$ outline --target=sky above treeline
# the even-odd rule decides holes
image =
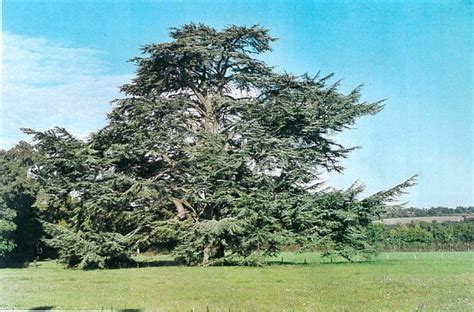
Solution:
[[[419,183],[402,199],[417,207],[474,205],[473,169],[474,165],[473,126],[473,10],[471,1],[76,1],[35,1],[3,0],[2,16],[2,102],[0,110],[0,148],[7,149],[20,140],[29,140],[18,128],[27,127],[42,130],[58,126],[66,128],[82,139],[105,125],[107,112],[111,110],[110,100],[122,97],[117,87],[129,81],[134,76],[134,67],[128,60],[140,54],[139,48],[145,44],[168,41],[168,29],[191,22],[204,23],[219,29],[229,24],[250,25],[259,24],[271,30],[271,35],[280,39],[273,44],[274,51],[261,58],[278,70],[298,74],[335,73],[335,79],[342,79],[341,91],[346,92],[363,83],[363,101],[386,99],[384,110],[377,115],[361,119],[356,126],[338,137],[343,144],[362,146],[343,162],[346,169],[343,175],[327,174],[328,184],[343,189],[358,180],[366,185],[366,195],[388,188],[415,174],[420,174]]]

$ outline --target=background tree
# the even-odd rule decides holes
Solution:
[[[379,216],[385,206],[413,183],[413,178],[393,188],[364,199],[357,199],[363,189],[359,184],[342,191],[322,187],[320,176],[323,171],[344,171],[339,161],[347,156],[355,147],[344,147],[335,141],[335,135],[353,125],[358,117],[375,114],[383,108],[381,102],[369,103],[360,101],[360,87],[345,95],[338,91],[338,83],[328,84],[331,76],[318,76],[281,74],[257,58],[259,54],[270,51],[270,45],[274,40],[265,29],[259,26],[248,27],[230,26],[220,31],[204,25],[189,24],[171,30],[172,42],[147,45],[143,49],[144,56],[133,59],[137,66],[136,79],[121,88],[128,97],[116,101],[107,126],[91,137],[87,143],[82,143],[63,133],[66,138],[56,139],[54,133],[35,133],[38,146],[48,155],[37,174],[42,178],[53,177],[50,188],[66,185],[64,189],[46,193],[62,196],[60,202],[65,203],[70,192],[80,190],[80,201],[65,210],[70,212],[66,226],[68,233],[79,233],[85,241],[99,233],[117,233],[126,238],[126,248],[164,248],[173,250],[178,260],[188,264],[209,264],[224,260],[245,258],[255,254],[270,254],[291,243],[297,243],[305,247],[323,247],[328,254],[336,252],[348,259],[359,253],[369,254],[375,251],[365,230],[368,224]],[[58,154],[56,144],[65,148]]]
[[[58,251],[59,259],[70,267],[75,266],[86,269],[113,267],[128,264],[130,255],[126,237],[120,233],[126,231],[129,217],[128,212],[124,206],[129,198],[126,193],[132,184],[129,178],[121,174],[117,174],[110,170],[106,160],[96,156],[94,151],[84,142],[75,138],[64,129],[56,128],[45,132],[37,132],[30,129],[22,129],[27,133],[32,134],[37,142],[35,148],[42,156],[42,160],[30,171],[41,187],[34,205],[42,215],[41,222],[47,234],[44,238],[47,244]]]
[[[33,260],[40,256],[47,256],[49,251],[40,240],[43,234],[41,226],[38,219],[40,216],[37,210],[33,207],[39,187],[37,183],[31,179],[31,169],[38,160],[38,154],[34,152],[32,146],[24,142],[20,142],[14,147],[7,151],[0,151],[0,261],[2,265],[22,265],[26,262]]]

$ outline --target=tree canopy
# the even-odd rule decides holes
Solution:
[[[33,207],[40,184],[29,176],[30,170],[38,160],[38,154],[34,152],[32,146],[25,142],[20,142],[14,147],[7,151],[0,151],[0,266],[4,265],[21,264],[35,258],[41,253],[47,254],[48,250],[40,240],[41,236],[44,234],[38,219],[41,213]]]
[[[323,172],[344,171],[341,162],[356,147],[345,147],[336,141],[336,135],[354,125],[358,118],[378,113],[383,107],[382,102],[367,103],[360,100],[360,87],[345,95],[338,90],[339,82],[330,84],[331,76],[293,75],[279,72],[259,59],[260,54],[271,51],[272,38],[266,28],[230,26],[220,31],[201,24],[188,24],[170,31],[171,42],[147,45],[142,48],[143,55],[132,60],[137,65],[136,78],[121,88],[125,97],[115,101],[106,126],[85,141],[77,140],[64,129],[58,128],[43,132],[26,129],[35,139],[35,150],[45,157],[31,170],[42,187],[35,205],[48,212],[49,219],[42,220],[50,243],[70,266],[107,267],[128,258],[133,249],[170,250],[182,263],[207,265],[224,261],[244,261],[276,252],[289,245],[320,249],[329,254],[338,254],[351,260],[355,254],[369,255],[377,251],[367,235],[367,226],[383,212],[384,207],[415,182],[412,178],[390,189],[365,198],[359,198],[364,186],[356,183],[347,190],[337,190],[325,186],[321,177]]]

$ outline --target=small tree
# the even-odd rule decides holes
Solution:
[[[344,171],[339,161],[347,156],[355,147],[344,147],[335,141],[335,135],[354,124],[357,118],[375,114],[383,108],[381,102],[369,103],[360,101],[360,87],[345,95],[338,91],[339,83],[327,84],[331,76],[298,76],[278,73],[255,56],[271,50],[270,45],[274,40],[265,28],[231,26],[219,31],[204,25],[189,24],[171,31],[172,42],[148,45],[143,48],[144,56],[133,59],[137,66],[136,79],[121,88],[128,97],[116,101],[107,126],[92,136],[80,154],[87,159],[94,158],[97,166],[83,168],[91,178],[87,187],[96,188],[106,184],[101,177],[114,175],[113,182],[119,175],[129,182],[121,185],[109,184],[107,191],[88,196],[81,177],[76,183],[82,184],[80,209],[74,210],[74,218],[87,212],[91,221],[103,218],[113,231],[130,237],[131,246],[144,248],[155,247],[172,249],[179,260],[189,264],[208,264],[225,259],[240,258],[262,253],[269,254],[279,251],[282,246],[297,243],[305,247],[323,248],[329,253],[337,252],[348,259],[359,253],[370,253],[374,251],[364,230],[383,210],[385,205],[413,183],[411,179],[389,190],[364,199],[357,199],[363,189],[359,184],[343,191],[322,188],[321,173],[325,171]],[[50,156],[39,175],[60,170]],[[78,227],[76,231],[94,231],[94,227]],[[40,143],[46,140],[45,134],[36,133]],[[127,215],[129,223],[114,223]]]

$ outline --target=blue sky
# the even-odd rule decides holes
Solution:
[[[348,91],[363,82],[363,99],[369,101],[387,99],[385,108],[379,115],[361,119],[354,129],[340,135],[340,141],[348,145],[363,146],[342,163],[347,167],[344,175],[327,175],[330,185],[347,188],[356,178],[367,186],[367,194],[390,187],[415,173],[420,173],[419,183],[404,198],[411,205],[423,207],[438,206],[474,205],[473,166],[473,51],[472,4],[468,1],[52,1],[34,1],[4,0],[2,11],[3,36],[2,55],[2,104],[0,110],[0,148],[8,148],[24,137],[18,129],[23,126],[38,129],[63,126],[82,138],[105,125],[106,113],[111,109],[109,101],[121,96],[116,87],[131,80],[135,68],[127,60],[139,54],[139,47],[148,43],[167,41],[168,27],[178,26],[192,21],[205,23],[218,28],[230,24],[249,25],[260,24],[270,29],[273,36],[280,38],[274,45],[274,51],[263,57],[269,64],[278,66],[278,70],[296,73],[335,73],[335,77],[343,80],[342,91]]]

